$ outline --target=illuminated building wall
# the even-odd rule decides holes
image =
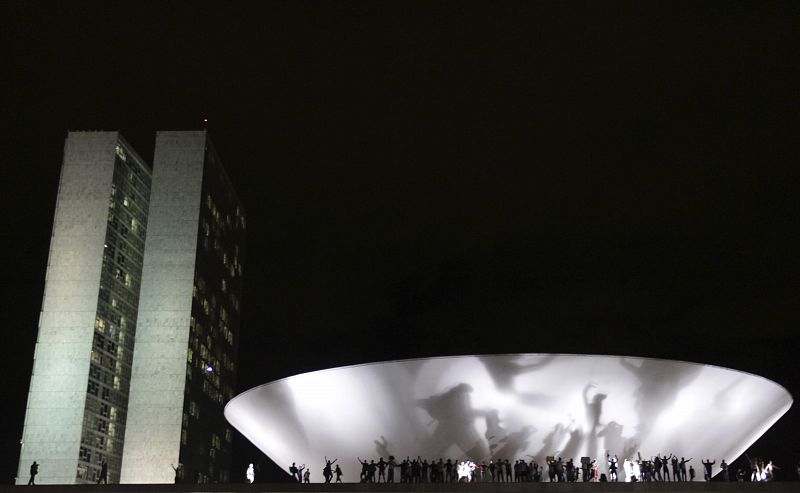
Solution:
[[[604,460],[606,449],[622,458],[672,453],[695,460],[691,463],[699,471],[701,458],[734,460],[789,409],[793,399],[783,387],[762,377],[721,367],[676,361],[613,356],[520,354],[452,357],[396,361],[339,368],[297,375],[257,387],[235,397],[224,410],[229,422],[281,467],[297,463],[317,463],[325,457],[338,457],[355,467],[354,458],[410,457],[483,460],[534,458],[542,465],[548,455],[578,459],[587,456]]]
[[[22,440],[17,483],[27,483],[30,464],[35,460],[42,465],[37,481],[41,483],[83,483],[96,481],[102,461],[107,461],[109,481],[118,481],[123,451],[122,440],[125,430],[131,358],[137,322],[137,313],[151,175],[150,169],[116,132],[70,132],[66,140],[48,261],[46,279]]]
[[[153,184],[136,345],[122,475],[122,483],[170,483],[175,479],[171,464],[183,463],[183,482],[225,482],[229,480],[231,432],[223,416],[223,406],[233,395],[236,370],[236,350],[238,342],[245,221],[244,211],[205,132],[158,132],[156,141]]]

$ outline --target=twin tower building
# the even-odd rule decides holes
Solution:
[[[105,463],[109,483],[229,482],[232,432],[223,415],[224,404],[233,397],[237,365],[246,220],[244,210],[205,131],[157,132],[152,169],[117,132],[70,132],[66,138],[21,447],[18,483],[27,482],[29,465],[39,463],[37,482],[63,484],[96,482]]]

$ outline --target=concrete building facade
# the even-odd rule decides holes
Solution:
[[[204,132],[158,132],[154,158],[154,179],[139,316],[141,320],[136,342],[129,408],[129,426],[126,433],[122,475],[122,483],[149,483],[172,482],[177,474],[182,482],[228,482],[230,469],[232,433],[223,415],[224,404],[233,397],[236,369],[236,349],[238,343],[243,251],[246,222],[243,209],[213,147]]]
[[[21,450],[17,483],[26,483],[31,462],[42,464],[36,483],[66,484],[97,482],[105,462],[110,483],[174,482],[177,465],[183,482],[214,482],[228,480],[232,432],[223,417],[223,405],[234,395],[245,222],[244,211],[204,130],[197,132],[158,132],[153,172],[117,132],[69,132],[66,141]]]
[[[132,356],[134,343],[151,177],[150,169],[117,132],[71,132],[66,139],[47,268],[46,279],[22,439],[18,481],[26,482],[31,462],[48,463],[41,469],[38,481],[45,483],[69,483],[95,481],[105,461],[110,481],[118,480],[123,449]]]

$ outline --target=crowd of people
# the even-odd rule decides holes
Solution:
[[[686,458],[675,455],[656,455],[645,460],[641,457],[620,459],[615,455],[608,453],[602,467],[595,458],[582,457],[578,463],[572,458],[564,460],[560,457],[548,456],[542,465],[535,461],[499,459],[475,463],[469,460],[459,461],[448,459],[431,460],[407,457],[399,461],[392,455],[386,460],[381,456],[378,460],[357,458],[360,465],[359,483],[440,483],[463,482],[610,482],[691,481],[695,481],[696,471],[690,463],[694,458]],[[751,466],[751,471],[730,467],[725,460],[720,460],[717,480],[724,481],[773,481],[776,467],[772,462],[747,457]],[[331,461],[326,456],[323,470],[324,483],[342,482],[343,472],[336,459]],[[291,464],[288,471],[297,482],[310,483],[310,470],[304,465]],[[715,476],[714,467],[716,460],[701,460],[704,481],[709,481]]]

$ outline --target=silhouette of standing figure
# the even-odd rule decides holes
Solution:
[[[386,483],[394,483],[394,475],[395,469],[397,465],[394,456],[390,455],[387,464],[388,469]]]
[[[692,465],[689,468],[689,473],[690,481],[694,481],[695,477],[695,471]]]
[[[342,483],[341,478],[343,474],[343,473],[339,465],[337,464],[334,473],[335,471],[336,477],[336,482],[338,483]]]
[[[183,478],[183,467],[182,463],[179,463],[177,467],[172,464],[171,465],[171,466],[175,472],[174,483],[177,484],[181,483]]]
[[[607,454],[607,459],[609,467],[609,481],[613,482],[617,482],[618,479],[617,474],[618,464],[618,460],[617,456],[611,457],[610,454]]]
[[[107,463],[104,459],[101,464],[101,469],[99,477],[97,481],[97,484],[104,483],[102,484],[107,484],[107,479],[108,467]]]
[[[369,470],[369,464],[366,459],[362,461],[359,456],[357,458],[358,462],[362,465],[362,470],[360,476],[360,482],[363,483],[367,482],[368,478]]]
[[[333,477],[332,466],[339,459],[335,459],[332,461],[328,460],[326,456],[325,457],[326,464],[323,470],[323,475],[326,483],[330,483]]]
[[[671,481],[670,477],[669,468],[669,464],[671,457],[672,459],[672,455],[671,453],[669,457],[666,456],[666,454],[662,460],[662,464],[664,480],[667,481]]]
[[[35,477],[38,473],[39,465],[35,460],[30,467],[30,478],[28,484],[29,485],[35,485]]]
[[[305,471],[303,478],[304,478],[304,483],[310,483],[310,469],[307,468]],[[337,467],[338,469],[338,466]]]
[[[704,469],[704,477],[705,481],[710,481],[712,476],[712,465],[717,461],[707,461],[709,460],[703,461],[701,460],[702,465],[703,463]]]
[[[686,463],[692,460],[692,458],[691,458],[687,460],[682,457],[679,463],[681,479],[681,481],[687,481],[687,474]]]

